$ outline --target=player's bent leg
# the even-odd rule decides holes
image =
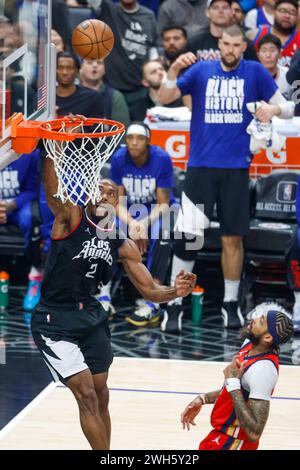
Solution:
[[[243,262],[243,241],[241,236],[221,236],[222,244],[222,266],[225,284],[224,295],[224,299],[222,307],[222,312],[224,327],[227,328],[238,329],[244,325],[244,321],[238,302],[238,292]]]
[[[73,376],[66,380],[66,384],[70,389],[74,395],[78,404],[80,416],[80,421],[82,429],[93,450],[109,450],[109,444],[105,425],[99,411],[99,403],[92,375],[89,369],[87,369]]]
[[[109,405],[109,390],[107,384],[108,372],[104,372],[106,373],[101,373],[93,375],[93,379],[94,385],[98,400],[98,406],[99,412],[105,427],[108,445],[110,446],[111,430],[111,423],[108,405]]]

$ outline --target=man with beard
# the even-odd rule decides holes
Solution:
[[[257,50],[260,39],[266,35],[271,33],[279,38],[282,44],[281,51],[281,56],[279,64],[283,66],[290,66],[291,59],[300,45],[300,31],[296,30],[298,15],[298,4],[297,0],[277,0],[275,8],[274,25],[272,26],[266,25],[262,26],[258,29],[247,32],[248,39],[252,39]]]
[[[221,54],[221,61],[197,61],[196,55],[189,53],[183,54],[173,63],[159,92],[159,100],[165,104],[189,93],[192,98],[192,114],[190,132],[190,146],[188,166],[177,225],[183,235],[175,241],[171,281],[175,281],[175,274],[179,267],[192,270],[197,252],[202,247],[203,229],[208,228],[216,202],[219,221],[222,246],[222,266],[225,284],[222,312],[225,328],[238,328],[243,325],[244,320],[238,305],[238,292],[243,263],[243,236],[247,234],[249,229],[249,178],[248,171],[252,157],[249,146],[250,138],[246,131],[252,117],[246,107],[246,103],[260,101],[264,102],[255,115],[261,122],[269,122],[275,115],[284,118],[293,117],[294,103],[285,101],[269,72],[260,64],[254,61],[243,61],[242,56],[246,46],[242,29],[235,24],[224,30],[219,43]],[[177,330],[183,313],[180,300],[168,304],[161,327],[164,331]],[[189,66],[187,71],[177,80],[180,71]],[[203,210],[198,206],[203,203]],[[192,248],[192,239],[195,243]]]
[[[94,205],[89,202],[84,209],[69,202],[63,203],[56,197],[58,182],[51,158],[46,158],[44,164],[44,177],[45,191],[48,204],[55,216],[52,232],[52,241],[45,269],[41,292],[41,298],[32,317],[32,335],[55,381],[61,380],[72,392],[78,403],[81,427],[92,448],[102,450],[109,449],[111,424],[108,408],[109,394],[107,383],[108,371],[113,358],[106,312],[94,296],[100,283],[106,284],[111,278],[113,263],[117,256],[122,261],[130,279],[143,297],[154,302],[165,302],[178,296],[185,296],[191,293],[195,285],[196,275],[184,272],[179,273],[174,287],[157,285],[148,271],[141,261],[140,253],[134,242],[120,237],[114,229],[115,208],[118,202],[118,191],[116,185],[110,180],[100,180],[101,200]],[[7,156],[19,157],[12,151]]]
[[[165,28],[162,33],[162,42],[164,55],[162,59],[165,69],[168,70],[171,64],[182,54],[187,51],[187,34],[186,29],[182,27],[177,25],[173,25]]]
[[[199,450],[257,450],[259,443],[259,439],[263,431],[269,415],[270,400],[278,378],[279,362],[279,346],[289,340],[293,334],[293,324],[288,314],[280,305],[273,303],[265,303],[255,308],[250,324],[241,331],[241,337],[245,340],[240,350],[223,372],[225,381],[221,389],[197,396],[185,409],[181,415],[181,421],[183,428],[189,430],[191,425],[195,425],[194,419],[200,411],[203,405],[214,404],[211,416],[211,422],[213,429],[204,440],[200,441]]]
[[[207,7],[206,14],[209,19],[209,30],[206,31],[200,34],[193,35],[189,40],[189,50],[193,52],[197,56],[198,60],[219,60],[220,56],[219,39],[221,38],[223,30],[234,22],[233,18],[233,14],[231,6],[231,0],[207,0]],[[246,39],[247,44],[243,54],[245,60],[257,60],[256,51],[251,41]]]
[[[142,121],[146,116],[147,110],[151,108],[156,106],[160,106],[161,104],[158,98],[158,91],[163,81],[166,76],[166,73],[162,65],[158,60],[152,60],[147,62],[143,65],[142,72],[142,85],[149,90],[143,103],[141,103],[141,113],[143,108],[143,116]],[[179,98],[166,105],[168,107],[176,107],[183,106],[183,102],[182,98]]]

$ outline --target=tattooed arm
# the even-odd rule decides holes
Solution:
[[[229,390],[232,399],[235,412],[241,428],[245,431],[248,436],[250,441],[255,441],[259,439],[262,433],[268,418],[270,404],[268,400],[250,398],[246,403],[242,392],[236,385],[234,390]],[[225,379],[233,379],[239,382],[244,372],[244,363],[241,363],[236,356],[229,365],[224,370]]]
[[[241,390],[235,390],[230,393],[233,403],[235,412],[240,426],[246,433],[251,441],[255,441],[259,439],[262,433],[268,418],[269,412],[270,402],[265,400],[261,400],[251,399],[246,403]]]
[[[203,405],[208,404],[214,404],[217,399],[219,395],[221,390],[218,390],[207,393],[198,395],[192,402],[190,402],[184,410],[181,415],[181,421],[183,428],[189,430],[191,423],[194,427],[196,425],[194,421],[195,418],[199,413]]]

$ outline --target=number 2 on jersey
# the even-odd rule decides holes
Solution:
[[[95,264],[91,264],[90,269],[86,274],[86,277],[90,278],[94,278],[96,273],[97,267],[97,263],[93,263]]]

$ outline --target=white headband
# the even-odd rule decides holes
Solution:
[[[149,130],[145,127],[139,124],[132,124],[131,126],[130,124],[127,130],[126,135],[129,135],[136,134],[145,136],[146,138],[150,138],[150,134]]]

